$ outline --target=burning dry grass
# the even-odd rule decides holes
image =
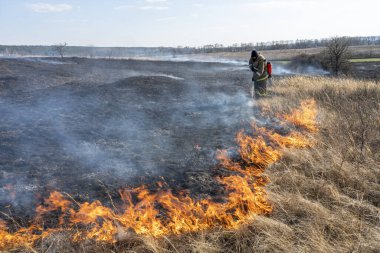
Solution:
[[[225,150],[220,152],[219,158],[223,166],[239,173],[238,177],[223,177],[218,180],[225,184],[234,210],[240,210],[233,214],[231,222],[239,218],[245,221],[237,223],[238,229],[229,229],[237,226],[226,226],[223,222],[205,218],[205,223],[214,222],[222,226],[214,228],[208,226],[175,236],[164,232],[157,238],[146,235],[137,235],[129,231],[118,233],[118,243],[97,242],[86,240],[68,242],[75,232],[62,229],[51,236],[39,237],[35,242],[35,249],[22,249],[18,251],[61,252],[377,252],[380,247],[380,221],[379,217],[380,193],[380,87],[375,83],[345,79],[338,79],[303,77],[297,77],[280,80],[271,88],[276,96],[259,101],[269,118],[280,114],[287,124],[293,124],[299,131],[284,136],[253,125],[254,131],[259,134],[256,139],[242,132],[238,133],[238,140],[242,162],[230,160]],[[249,214],[256,211],[247,209],[251,204],[256,208],[273,212],[266,216],[255,216],[253,220]],[[177,201],[189,204],[192,211],[183,212],[184,215],[193,213],[199,207],[185,196]],[[88,219],[90,212],[82,213],[75,208],[64,211],[72,218],[77,218],[84,214]],[[314,106],[318,106],[319,133],[313,121],[301,119],[316,116]],[[253,187],[242,187],[251,176],[257,177]],[[60,208],[68,208],[72,203],[64,197],[60,202]],[[253,200],[261,190],[263,199],[268,192],[268,200],[272,207],[268,207],[266,199]],[[219,215],[229,216],[230,209],[218,209]],[[54,201],[52,198],[40,211],[47,211]],[[266,173],[272,182],[266,186],[266,176],[261,173],[267,168]],[[239,189],[250,189],[254,195],[239,192]],[[235,204],[232,200],[243,197],[249,198]],[[81,232],[79,222],[70,228]],[[177,229],[158,223],[160,229]],[[102,215],[115,216],[114,212],[105,211]],[[140,192],[146,200],[153,196]],[[169,192],[166,192],[160,201],[166,200]],[[301,101],[303,110],[296,109]],[[6,225],[0,222],[0,230]],[[179,210],[188,208],[182,205]],[[62,215],[62,219],[70,218]],[[254,202],[247,205],[247,201]]]

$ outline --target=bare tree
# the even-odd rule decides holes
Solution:
[[[334,37],[328,42],[327,47],[324,52],[324,64],[333,74],[337,76],[341,73],[345,73],[349,72],[350,64],[349,60],[351,55],[349,50],[350,40],[345,37]]]
[[[53,50],[58,53],[61,57],[62,59],[64,56],[65,50],[68,44],[65,41],[64,43],[60,43],[55,45],[53,45]]]

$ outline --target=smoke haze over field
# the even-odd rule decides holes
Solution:
[[[233,65],[216,63],[133,61],[112,61],[96,60],[74,59],[68,64],[58,64],[49,60],[38,61],[7,59],[7,65],[12,75],[2,83],[14,82],[10,87],[3,86],[0,101],[0,112],[2,119],[0,126],[1,155],[0,170],[0,202],[2,207],[10,205],[17,213],[32,206],[39,200],[38,195],[54,190],[66,192],[83,199],[101,198],[103,193],[96,189],[105,186],[114,190],[118,188],[150,181],[162,176],[170,182],[175,181],[177,186],[193,184],[189,177],[196,172],[204,177],[212,177],[210,172],[215,166],[215,151],[220,148],[228,148],[235,145],[234,135],[255,116],[254,107],[248,92],[249,88],[241,88],[245,75],[250,76],[245,69],[234,69]],[[106,82],[82,74],[87,72],[100,76],[111,71],[116,81]],[[203,184],[199,192],[209,192],[212,182]],[[23,75],[30,76],[29,71],[38,74],[31,83]],[[45,82],[51,86],[39,86],[38,78],[48,78]],[[76,79],[76,75],[80,75],[83,79]],[[49,71],[53,71],[55,75],[50,76]],[[103,71],[99,66],[107,66]],[[61,82],[67,78],[66,84]],[[37,76],[43,72],[43,76]]]
[[[216,58],[192,56],[169,57],[163,56],[153,56],[144,60],[115,60],[72,58],[63,59],[51,58],[20,58],[0,60],[0,71],[6,70],[0,80],[1,93],[0,100],[0,143],[2,152],[0,156],[0,204],[12,207],[17,212],[34,205],[39,201],[39,195],[55,190],[64,191],[83,199],[102,198],[99,187],[108,187],[113,190],[142,182],[148,182],[162,176],[179,187],[185,185],[200,193],[213,191],[213,181],[206,180],[199,190],[199,175],[206,179],[216,164],[215,153],[217,149],[229,148],[235,145],[234,136],[238,130],[247,126],[251,120],[259,120],[255,112],[254,102],[250,97],[251,73],[245,62]],[[310,67],[291,69],[285,64],[273,62],[273,75],[312,74],[324,74],[322,70]]]

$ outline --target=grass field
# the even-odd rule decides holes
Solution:
[[[305,49],[295,49],[273,50],[265,50],[260,52],[268,59],[278,61],[286,61],[290,60],[296,56],[302,54],[307,54],[311,55],[320,53],[325,48],[307,48]],[[352,57],[360,59],[375,58],[375,59],[380,57],[380,46],[353,46],[349,48],[351,49]],[[234,60],[248,61],[250,52],[223,52],[219,53],[214,53],[204,54],[210,57],[227,59]]]
[[[364,58],[362,59],[351,59],[350,62],[357,63],[373,62],[380,62],[380,58]]]
[[[349,61],[353,63],[367,63],[376,62],[380,62],[380,58],[364,58],[360,59],[350,59]],[[274,61],[274,62],[282,64],[287,64],[291,62],[292,61],[288,61],[282,60],[284,61]]]
[[[68,244],[65,233],[46,238],[34,249],[40,252],[197,252],[204,253],[223,252],[378,252],[380,245],[379,215],[380,211],[380,87],[375,82],[316,77],[292,77],[276,81],[270,89],[273,96],[257,101],[270,114],[285,113],[298,106],[303,99],[315,99],[318,109],[318,133],[310,134],[315,143],[314,147],[297,150],[283,150],[284,154],[281,160],[270,167],[266,172],[271,181],[268,189],[269,201],[273,206],[273,213],[266,216],[259,216],[249,221],[236,230],[215,229],[176,236],[157,238],[134,235],[129,235],[116,244],[93,243],[84,241]],[[25,248],[24,252],[36,252]]]

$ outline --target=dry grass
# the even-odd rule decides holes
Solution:
[[[202,253],[223,252],[379,252],[380,244],[380,86],[374,82],[312,77],[293,77],[277,81],[271,88],[275,96],[258,101],[265,106],[270,105],[275,112],[285,112],[299,104],[302,99],[313,98],[318,102],[320,131],[311,137],[316,139],[317,145],[313,148],[301,150],[288,150],[281,161],[270,168],[267,172],[272,182],[268,188],[269,198],[275,210],[269,217],[257,217],[236,231],[215,230],[157,239],[132,235],[126,236],[121,242],[111,245],[88,242],[68,245],[64,234],[42,241],[35,251],[42,252],[196,252]]]
[[[317,54],[321,52],[322,52],[323,48],[309,48],[305,49],[294,49],[272,50],[264,50],[260,51],[267,59],[272,61],[275,60],[281,60],[279,61],[289,60],[293,59],[296,56],[303,54]],[[246,61],[248,62],[250,55],[250,51],[248,52],[228,52],[208,53],[203,55],[210,57],[226,59],[235,60]]]
[[[317,54],[322,52],[324,48],[307,48],[305,49],[293,49],[271,50],[265,50],[261,51],[266,58],[271,61],[278,60],[290,60],[299,55],[303,54],[310,55]],[[352,57],[357,58],[372,58],[380,56],[380,46],[376,45],[377,46],[351,46],[350,49],[352,53]],[[210,53],[204,55],[206,56],[234,60],[248,61],[251,52],[221,52],[219,53]]]

